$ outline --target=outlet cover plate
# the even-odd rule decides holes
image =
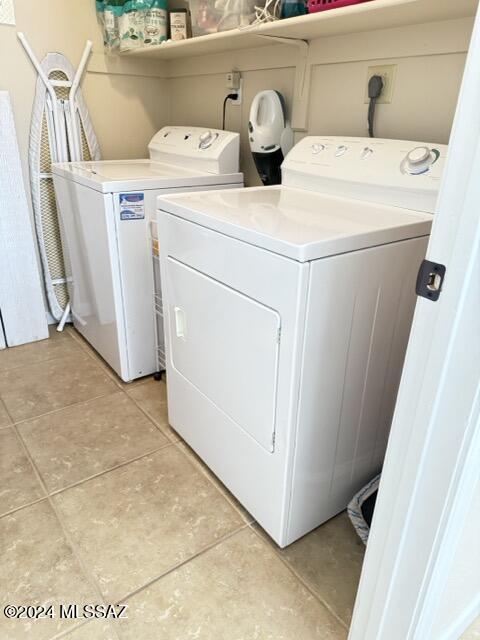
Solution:
[[[375,75],[378,75],[382,77],[384,82],[384,88],[381,95],[377,100],[377,104],[389,104],[392,102],[395,84],[397,65],[380,65],[368,67],[365,88],[365,104],[369,103],[368,90],[368,84],[371,77]]]
[[[238,90],[236,90],[237,95],[237,99],[233,100],[230,101],[231,105],[238,106],[242,105],[243,95],[243,78],[240,78],[239,82],[239,86]]]

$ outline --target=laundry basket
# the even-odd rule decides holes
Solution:
[[[373,0],[308,0],[308,9],[309,13],[317,12],[337,8],[358,4],[364,2],[371,1]]]
[[[348,515],[358,535],[366,546],[367,543],[376,502],[380,480],[380,474],[374,478],[354,496],[347,508]]]

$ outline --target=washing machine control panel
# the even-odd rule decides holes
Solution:
[[[369,200],[426,211],[433,211],[434,209],[448,149],[447,145],[431,144],[422,142],[365,138],[355,138],[310,136],[303,139],[289,152],[282,166],[282,183],[286,186],[290,186]]]
[[[189,169],[195,169],[212,173],[237,173],[239,169],[239,160],[240,138],[238,133],[226,131],[196,127],[171,126],[162,128],[152,139],[149,145],[150,157],[153,161],[177,165]]]

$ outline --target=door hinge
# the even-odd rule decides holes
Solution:
[[[276,434],[275,430],[272,434],[272,451],[276,450],[275,449]]]
[[[276,337],[277,343],[280,343],[281,341],[281,333],[282,331],[280,327],[277,331],[277,335]]]
[[[446,267],[441,264],[426,260],[424,260],[421,265],[418,273],[416,287],[416,294],[432,301],[437,301],[439,298],[442,291],[446,271]]]

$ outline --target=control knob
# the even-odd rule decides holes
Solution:
[[[201,149],[205,149],[209,148],[212,144],[218,137],[218,133],[213,133],[209,130],[208,130],[204,132],[199,136],[199,148]]]
[[[320,153],[326,149],[325,145],[320,143],[315,143],[311,145],[312,153],[316,155]]]
[[[425,146],[419,146],[410,151],[407,155],[404,161],[404,168],[405,172],[414,175],[422,174],[429,170],[436,160],[436,156],[431,150],[431,149]]]

